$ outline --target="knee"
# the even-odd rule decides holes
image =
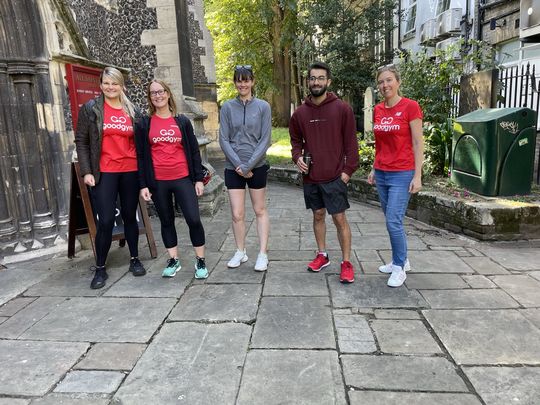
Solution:
[[[267,210],[266,206],[261,206],[263,207],[254,207],[254,211],[257,218],[261,218],[266,216],[267,214]]]
[[[345,226],[347,223],[345,213],[339,213],[332,215],[332,219],[335,225],[341,227]]]
[[[326,210],[324,209],[319,209],[321,210],[317,210],[313,211],[313,217],[315,222],[324,222],[325,220],[326,214]]]
[[[244,220],[244,212],[243,210],[241,211],[233,211],[232,214],[232,221],[235,223],[243,222]]]

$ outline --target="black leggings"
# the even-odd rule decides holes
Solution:
[[[120,199],[120,211],[123,222],[125,238],[129,247],[130,253],[132,257],[138,257],[138,243],[139,231],[136,217],[136,213],[139,200],[139,185],[137,172],[112,173],[102,173],[98,184],[92,188],[92,193],[94,209],[98,217],[97,227],[97,231],[95,239],[96,261],[96,266],[104,266],[105,264],[112,240],[112,233],[115,221],[117,196],[119,195]]]
[[[198,201],[194,186],[189,177],[175,180],[157,180],[157,186],[152,194],[152,198],[161,223],[161,233],[164,244],[167,249],[177,246],[177,234],[175,226],[175,214],[172,196],[174,195],[175,201],[180,207],[186,222],[189,228],[189,232],[192,245],[196,247],[204,246],[205,242],[205,232],[200,217]]]

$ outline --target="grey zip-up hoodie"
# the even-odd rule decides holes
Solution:
[[[245,175],[254,168],[262,166],[266,163],[266,152],[271,143],[271,109],[269,104],[265,101],[254,97],[245,103],[238,97],[224,102],[220,114],[220,124],[219,143],[226,157],[226,168],[234,170],[239,166]]]

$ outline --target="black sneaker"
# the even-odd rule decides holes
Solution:
[[[103,265],[103,267],[93,267],[94,270],[95,268],[95,273],[93,278],[91,282],[91,289],[99,289],[104,287],[108,278],[108,275],[106,271],[106,269]]]
[[[131,258],[130,261],[129,271],[133,273],[134,276],[143,276],[147,273],[144,267],[138,258]]]

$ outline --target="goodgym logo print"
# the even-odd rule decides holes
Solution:
[[[393,124],[393,117],[382,117],[380,123],[381,124],[378,124],[374,125],[374,130],[378,130],[386,132],[393,131],[399,131],[400,129],[400,125],[398,124]]]

